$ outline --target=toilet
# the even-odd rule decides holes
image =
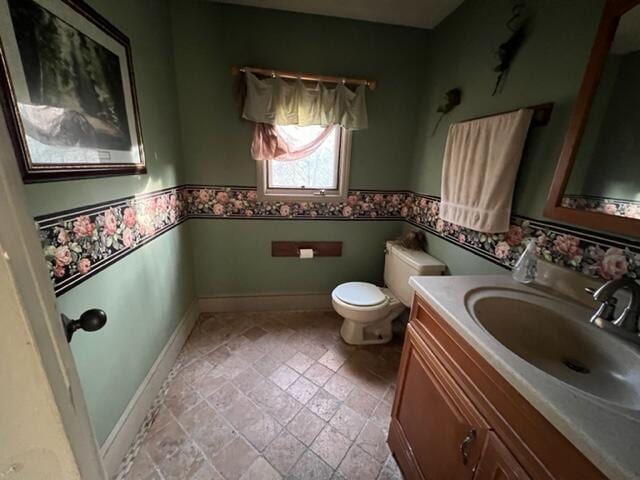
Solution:
[[[408,282],[410,276],[421,275],[441,275],[447,266],[423,251],[410,250],[391,240],[386,244],[385,255],[384,280],[387,288],[382,288],[370,283],[362,282],[350,282],[339,285],[332,291],[332,304],[334,309],[344,320],[341,329],[341,335],[345,342],[352,345],[382,344],[390,341],[392,337],[392,321],[400,315],[406,307],[410,307],[412,299],[412,290]]]

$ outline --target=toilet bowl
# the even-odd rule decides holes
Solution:
[[[409,250],[394,242],[387,242],[384,275],[387,288],[383,288],[367,282],[347,282],[336,287],[332,293],[332,305],[336,312],[344,318],[340,333],[345,342],[354,345],[379,344],[389,342],[392,337],[392,322],[411,304],[412,292],[408,282],[411,275],[441,275],[447,266],[422,251]]]
[[[391,340],[392,334],[391,323],[405,308],[404,304],[394,296],[388,288],[380,288],[373,284],[362,282],[347,282],[335,288],[332,293],[332,304],[334,309],[344,320],[341,329],[341,336],[348,344],[359,345],[385,343]]]

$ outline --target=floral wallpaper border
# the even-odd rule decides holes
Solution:
[[[535,238],[540,257],[573,270],[604,279],[615,278],[624,274],[640,279],[640,242],[607,236],[546,222],[514,216],[509,231],[501,234],[485,234],[445,222],[438,217],[440,198],[406,191],[362,190],[350,191],[346,201],[331,203],[303,202],[258,202],[255,187],[196,185],[186,185],[43,216],[36,218],[44,253],[56,294],[61,295],[103,269],[189,218],[234,219],[371,221],[376,220],[391,220],[406,221],[506,268],[512,268],[530,238]]]
[[[181,200],[181,188],[177,187],[107,202],[35,218],[39,231],[44,254],[56,295],[61,295],[103,269],[149,242],[187,219]]]
[[[426,230],[506,268],[512,269],[531,238],[535,239],[539,258],[584,274],[606,280],[617,278],[625,274],[635,278],[640,278],[640,242],[586,231],[578,228],[512,215],[510,228],[508,232],[497,234],[488,234],[455,225],[440,219],[438,214],[440,202],[439,198],[414,194],[414,214],[407,219],[412,224]]]
[[[640,201],[636,201],[597,196],[565,194],[563,196],[561,205],[564,207],[587,211],[604,213],[610,215],[626,217],[640,220]]]

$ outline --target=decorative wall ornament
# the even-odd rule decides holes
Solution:
[[[433,130],[432,135],[435,134],[444,116],[450,112],[456,107],[461,104],[462,96],[462,90],[459,88],[455,88],[446,92],[442,103],[438,106],[437,111],[440,115],[435,125]]]
[[[103,269],[188,219],[249,220],[258,219],[281,220],[382,221],[405,221],[507,269],[512,268],[525,247],[529,238],[536,238],[539,256],[548,261],[606,281],[625,274],[640,279],[640,242],[592,233],[570,227],[513,215],[508,233],[486,234],[445,222],[439,216],[440,198],[406,191],[351,190],[346,201],[333,203],[291,202],[261,202],[257,200],[255,187],[237,187],[202,185],[185,185],[39,217],[35,219],[40,232],[44,253],[56,294],[61,295]]]
[[[505,25],[511,33],[508,39],[499,46],[496,52],[496,56],[498,63],[493,69],[498,74],[492,95],[495,96],[500,89],[512,63],[526,38],[528,22],[523,13],[526,7],[525,0],[512,0],[512,15]]]

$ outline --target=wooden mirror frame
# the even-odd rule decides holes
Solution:
[[[640,0],[607,0],[590,57],[574,107],[559,159],[544,209],[544,215],[551,218],[597,230],[606,231],[632,237],[640,237],[640,220],[594,212],[563,207],[561,203],[588,120],[588,115],[602,75],[607,57],[614,38],[621,16],[639,4]]]

